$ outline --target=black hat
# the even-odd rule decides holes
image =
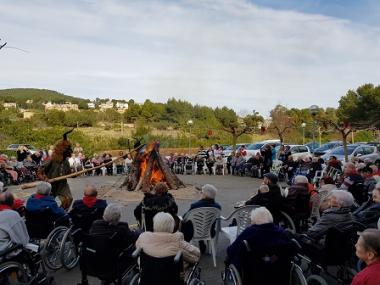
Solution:
[[[278,179],[277,175],[276,175],[273,173],[268,173],[264,174],[264,176],[265,177],[270,180],[272,184],[276,184],[278,183]]]

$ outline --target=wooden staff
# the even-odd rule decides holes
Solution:
[[[94,170],[98,169],[111,164],[121,159],[125,159],[128,155],[135,151],[137,151],[141,149],[144,145],[141,145],[136,148],[135,148],[124,155],[116,158],[106,163],[101,164],[101,165],[86,169],[66,175],[53,178],[47,180],[47,182],[51,183],[69,178],[75,177]],[[35,181],[37,182],[28,183],[21,185],[21,189],[27,189],[36,187],[38,185],[39,181]]]

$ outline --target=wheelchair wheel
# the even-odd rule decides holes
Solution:
[[[77,266],[79,260],[79,256],[76,245],[73,238],[71,232],[72,234],[71,229],[67,229],[67,230],[64,235],[61,242],[59,251],[60,255],[60,261],[62,265],[65,269],[70,270]]]
[[[296,227],[293,221],[289,215],[282,211],[280,211],[280,213],[282,217],[279,221],[279,226],[280,226],[284,229],[286,229],[290,231],[292,233],[296,233]]]
[[[289,284],[292,285],[306,285],[308,284],[302,270],[297,264],[294,263],[293,262],[290,276],[290,280]]]
[[[129,285],[138,285],[139,283],[140,274],[138,273],[134,275],[129,283]]]
[[[243,283],[241,279],[240,274],[234,265],[231,264],[226,270],[224,277],[224,285],[243,285]]]
[[[45,246],[43,250],[43,260],[45,264],[49,269],[53,270],[57,270],[61,268],[62,264],[60,258],[60,248],[62,240],[64,235],[67,230],[67,227],[61,226],[56,228],[49,234],[49,235]]]
[[[307,284],[310,285],[328,285],[328,284],[325,279],[318,275],[310,275],[307,279]]]
[[[9,261],[0,265],[0,284],[5,285],[24,284],[28,284],[28,275],[22,264],[13,261]]]

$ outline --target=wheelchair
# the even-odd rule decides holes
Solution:
[[[292,260],[288,255],[281,252],[281,250],[273,250],[273,252],[252,254],[251,248],[248,242],[244,240],[244,247],[241,253],[241,270],[239,271],[234,264],[229,264],[222,273],[222,279],[225,285],[243,285],[256,284],[279,285],[306,285],[308,284],[301,268],[296,264],[296,260]]]
[[[138,273],[134,275],[129,284],[132,285],[149,285],[153,284],[158,285],[200,285],[205,283],[200,281],[200,276],[201,270],[198,266],[198,262],[190,267],[189,273],[183,280],[182,276],[183,266],[183,258],[181,250],[174,256],[163,257],[159,258],[150,256],[144,253],[141,248],[137,248],[133,253],[131,257],[140,259],[140,264]]]
[[[189,160],[188,158],[185,164],[184,174],[189,175],[195,174],[194,173],[194,163],[193,159],[189,158]]]
[[[42,284],[47,285],[54,284],[54,280],[52,276],[48,276],[47,272],[38,250],[38,246],[32,245],[34,246],[26,245],[25,247],[22,245],[15,245],[10,248],[0,252],[0,284],[4,285],[21,284],[33,285]]]
[[[59,251],[60,253],[60,260],[62,265],[65,269],[70,270],[77,266],[79,260],[78,247],[84,234],[89,232],[91,226],[94,221],[102,218],[103,212],[105,212],[97,208],[93,209],[89,209],[88,213],[79,213],[72,211],[69,213],[71,220],[71,226],[67,229],[62,238]]]
[[[138,273],[137,269],[136,260],[131,256],[135,245],[132,245],[122,251],[117,247],[118,241],[118,234],[116,233],[110,237],[101,235],[84,234],[79,245],[79,262],[81,273],[81,281],[80,285],[89,285],[87,276],[92,276],[100,279],[103,285],[108,285],[113,284],[117,285],[126,284]]]
[[[60,260],[60,253],[61,245],[64,235],[67,230],[68,220],[68,216],[66,216],[56,219],[49,208],[47,208],[37,212],[32,212],[26,211],[25,216],[26,226],[31,240],[37,244],[42,247],[41,253],[44,264],[51,270],[57,270],[61,268],[62,264]]]
[[[325,285],[330,284],[320,275],[323,273],[333,278],[343,284],[351,284],[352,278],[357,274],[356,267],[358,259],[355,255],[355,244],[358,238],[357,232],[365,230],[365,226],[357,222],[346,223],[338,224],[328,230],[325,238],[325,242],[324,246],[315,245],[315,241],[307,238],[306,236],[300,236],[298,239],[304,252],[298,256],[306,262],[307,267],[305,272],[312,273],[307,277],[308,285]],[[336,268],[332,274],[327,268],[332,266]]]

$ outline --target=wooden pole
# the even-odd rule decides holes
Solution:
[[[142,148],[145,145],[140,145],[140,146],[136,148],[122,156],[120,156],[106,163],[104,163],[98,166],[87,169],[69,174],[67,175],[57,177],[47,180],[47,182],[51,183],[69,178],[75,177],[94,170],[98,169],[111,164],[121,159],[126,159],[127,155]],[[36,187],[38,185],[39,181],[35,181],[37,182],[28,183],[21,185],[21,189],[27,189]]]

